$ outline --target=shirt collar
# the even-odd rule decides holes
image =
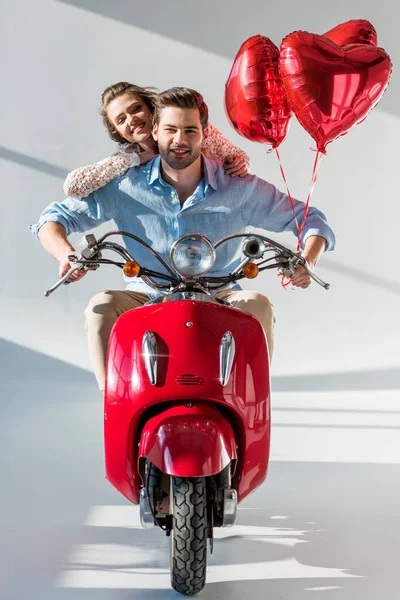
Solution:
[[[210,185],[214,190],[218,190],[215,173],[216,168],[215,163],[203,155],[202,156],[204,172],[204,189],[206,192]],[[165,185],[165,182],[162,177],[160,168],[161,166],[161,158],[162,157],[158,156],[149,164],[149,168],[147,174],[147,180],[149,185],[153,185],[157,181],[163,185]]]
[[[215,190],[219,189],[218,188],[216,177],[216,162],[209,159],[202,154],[204,172],[205,186],[206,191],[209,185]]]
[[[148,169],[147,176],[147,180],[149,185],[153,185],[156,181],[158,181],[162,184],[166,184],[165,183],[161,177],[160,166],[161,157],[158,155],[149,165],[150,168]]]

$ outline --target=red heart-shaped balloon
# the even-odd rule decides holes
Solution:
[[[239,134],[255,142],[271,144],[274,149],[286,138],[292,114],[281,79],[279,69],[279,49],[267,37],[256,35],[251,37],[242,44],[235,58],[225,89],[225,107],[227,116],[231,124]]]
[[[366,20],[350,20],[340,24],[323,34],[323,36],[329,39],[339,46],[346,46],[350,44],[365,44],[377,46],[377,32],[371,23]]]
[[[325,37],[305,32],[294,32],[282,40],[280,55],[280,68],[282,79],[290,104],[300,123],[316,141],[318,150],[324,152],[328,143],[347,132],[356,124],[365,118],[372,108],[378,103],[388,84],[392,66],[390,58],[382,48],[364,44],[354,44],[342,48]]]

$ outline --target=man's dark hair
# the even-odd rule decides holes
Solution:
[[[198,91],[183,87],[174,87],[160,93],[157,97],[153,119],[155,124],[159,125],[161,110],[166,107],[169,106],[186,109],[199,109],[200,120],[203,130],[207,127],[208,121],[208,108],[203,99],[203,97]]]

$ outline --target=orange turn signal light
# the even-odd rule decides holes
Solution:
[[[129,261],[127,262],[126,262],[123,268],[123,270],[124,274],[128,277],[135,277],[139,275],[140,273],[140,265],[135,261]]]
[[[257,276],[259,272],[259,267],[254,263],[248,262],[243,268],[243,273],[246,278],[252,279],[256,277],[258,277]]]

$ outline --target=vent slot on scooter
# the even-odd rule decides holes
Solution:
[[[181,376],[176,378],[177,383],[179,384],[188,386],[201,385],[203,384],[203,379],[195,376],[194,374],[182,374]]]

